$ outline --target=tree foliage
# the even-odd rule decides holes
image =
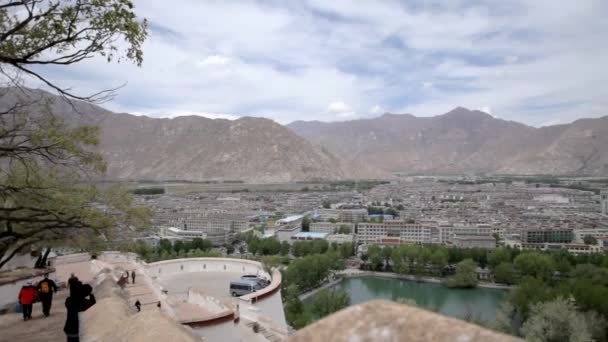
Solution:
[[[145,226],[151,214],[148,210],[134,207],[132,199],[125,190],[117,187],[99,189],[90,180],[105,172],[105,164],[94,148],[98,143],[98,128],[93,126],[73,126],[64,121],[61,113],[53,113],[53,99],[21,87],[26,78],[34,78],[55,90],[75,109],[74,99],[90,102],[100,101],[111,95],[113,91],[104,91],[88,96],[80,96],[50,81],[38,71],[37,65],[51,65],[68,66],[99,55],[110,61],[125,60],[141,64],[143,56],[141,46],[147,34],[145,22],[137,21],[131,2],[126,0],[93,1],[81,0],[69,1],[31,0],[13,1],[0,1],[0,74],[2,90],[0,94],[0,162],[3,166],[0,177],[0,267],[26,248],[41,242],[62,241],[66,243],[78,243],[86,237],[96,238],[102,232],[107,238],[112,234],[111,227]],[[118,43],[121,38],[126,44]]]
[[[350,295],[344,290],[340,290],[327,288],[318,292],[315,296],[314,301],[312,307],[313,312],[317,318],[322,318],[333,313],[349,306],[350,304]]]
[[[536,304],[531,309],[530,317],[524,324],[522,330],[523,334],[528,341],[593,341],[605,341],[606,337],[603,332],[606,328],[606,322],[602,319],[594,312],[589,312],[585,313],[578,311],[574,301],[559,297],[552,301]]]
[[[468,288],[477,286],[477,277],[475,271],[477,267],[477,263],[471,259],[466,259],[456,264],[456,270],[455,274],[451,276],[447,279],[446,284],[449,287]]]

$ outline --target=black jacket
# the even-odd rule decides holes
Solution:
[[[44,279],[38,283],[37,288],[38,292],[40,296],[52,296],[53,293],[57,292],[58,287],[54,281],[50,279]],[[45,287],[45,283],[48,290],[48,292],[44,292],[41,290]]]
[[[89,295],[89,299],[71,296],[66,299],[65,304],[67,311],[67,317],[64,328],[64,333],[72,335],[79,335],[79,324],[78,313],[86,310],[95,304],[96,302],[94,295],[92,293]]]

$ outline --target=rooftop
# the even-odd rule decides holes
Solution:
[[[293,216],[288,216],[284,218],[277,221],[279,223],[288,223],[292,222],[297,221],[303,218],[303,215],[291,215]]]
[[[322,239],[326,238],[329,234],[330,233],[316,232],[300,232],[293,235],[292,238],[296,238],[303,239],[307,238],[316,239]]]

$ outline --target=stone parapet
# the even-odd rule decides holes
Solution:
[[[289,338],[288,342],[313,342],[382,341],[386,342],[409,341],[415,342],[420,341],[453,341],[480,342],[484,341],[503,342],[522,341],[515,337],[506,335],[472,324],[419,308],[388,301],[378,300],[349,307],[331,315],[304,328]]]

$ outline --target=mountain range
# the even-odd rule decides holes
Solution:
[[[387,114],[376,118],[327,123],[315,121],[297,121],[288,125],[294,132],[352,163],[367,163],[386,171],[395,172],[449,174],[483,173],[506,174],[608,175],[608,117],[593,119],[581,119],[569,124],[537,128],[511,121],[502,120],[483,112],[459,107],[445,114],[432,117],[418,117],[408,114]]]
[[[28,94],[52,99],[51,110],[73,124],[95,124],[101,127],[99,151],[108,163],[107,180],[241,180],[251,182],[281,182],[326,179],[384,178],[395,172],[442,174],[468,174],[472,173],[513,174],[608,175],[608,117],[593,119],[581,119],[569,124],[535,128],[519,123],[495,118],[483,112],[457,108],[445,114],[432,117],[418,117],[408,114],[388,114],[375,118],[339,122],[297,121],[285,126],[265,118],[243,117],[235,120],[211,119],[199,116],[183,116],[170,119],[114,113],[101,107],[77,101],[70,104],[63,99],[40,90],[29,90]],[[0,108],[11,102],[1,98]]]

